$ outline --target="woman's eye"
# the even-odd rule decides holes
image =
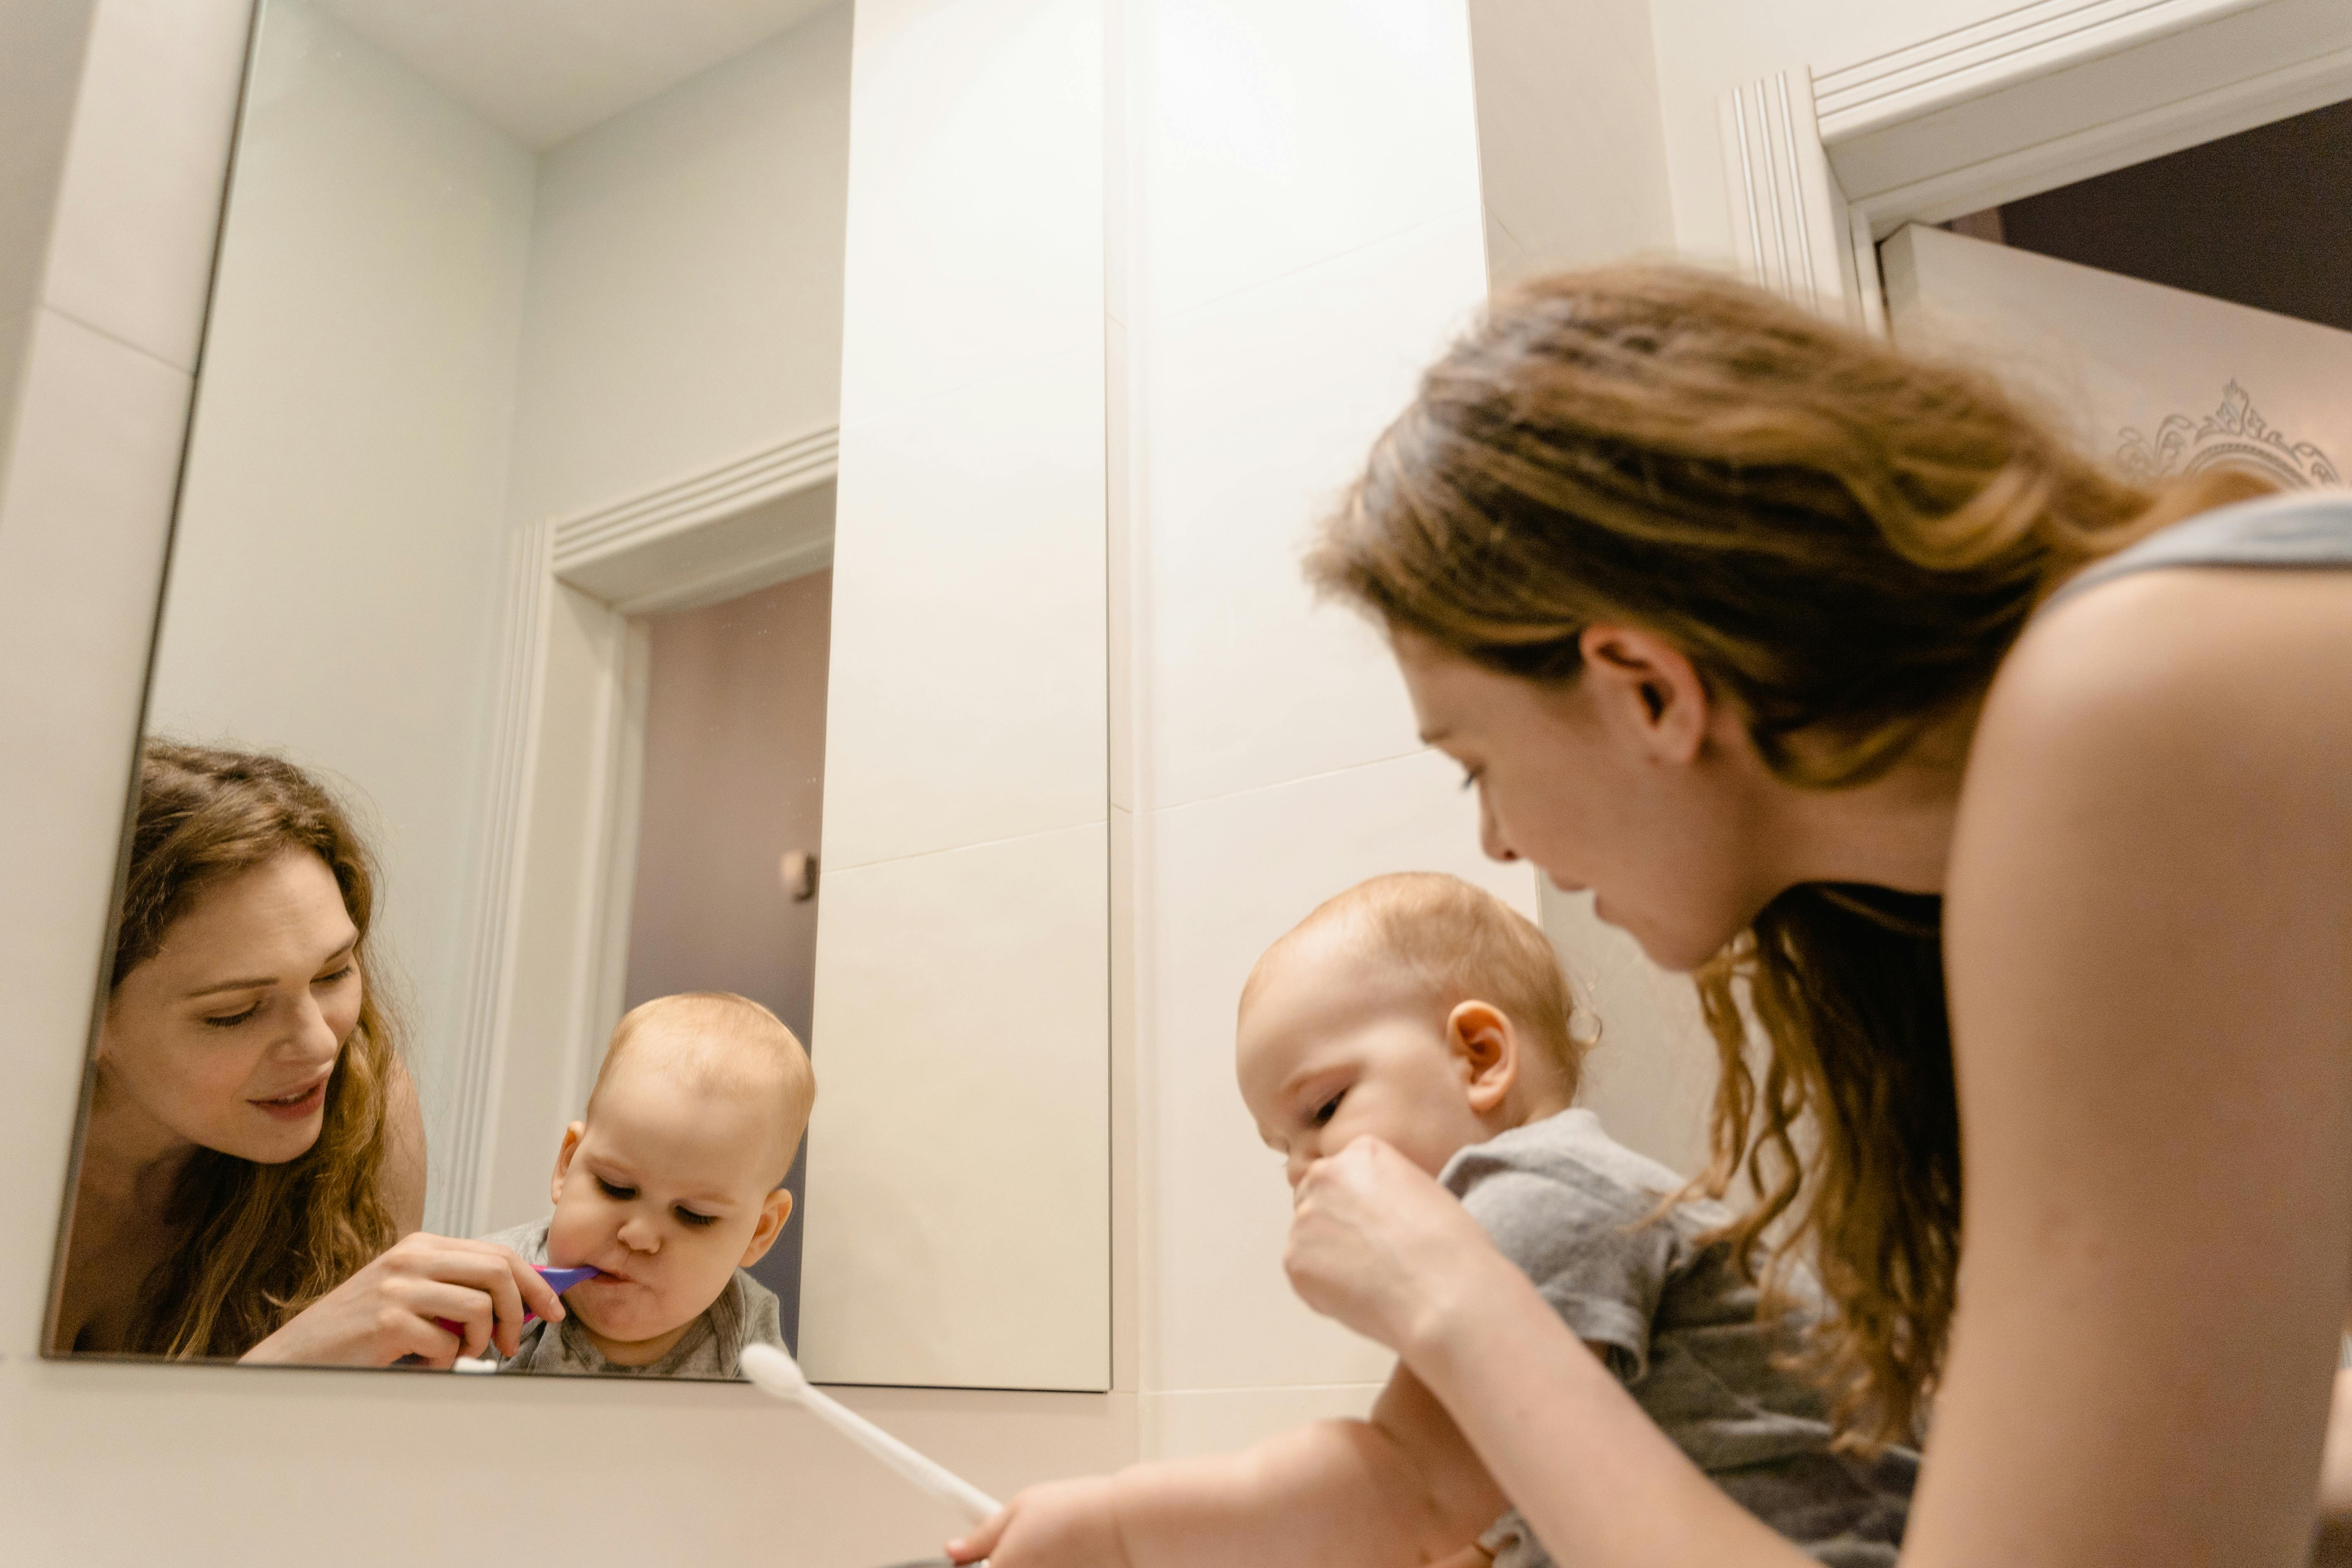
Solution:
[[[633,1186],[626,1186],[614,1183],[600,1176],[596,1178],[598,1187],[606,1196],[621,1201],[633,1200],[637,1194],[637,1190]]]
[[[1469,791],[1476,785],[1483,775],[1484,769],[1465,766],[1464,775],[1460,788],[1465,791]]]
[[[1347,1091],[1343,1090],[1323,1102],[1310,1114],[1309,1121],[1311,1126],[1318,1129],[1328,1125],[1334,1116]]]
[[[257,1000],[248,1007],[233,1015],[208,1016],[202,1020],[207,1026],[225,1029],[236,1026],[255,1017],[261,1009],[262,1004]]]
[[[681,1222],[690,1226],[702,1227],[716,1224],[719,1216],[700,1213],[681,1206],[674,1208],[674,1213]]]
[[[332,972],[318,976],[314,983],[318,984],[331,984],[338,983],[356,973],[356,964],[347,963]]]

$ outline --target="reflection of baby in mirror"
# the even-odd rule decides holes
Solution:
[[[766,1008],[738,995],[705,992],[658,998],[631,1010],[614,1029],[583,1118],[566,1128],[551,1177],[552,1215],[488,1237],[513,1247],[528,1260],[560,1267],[593,1266],[604,1273],[568,1291],[562,1322],[533,1321],[502,1370],[737,1378],[740,1348],[754,1340],[782,1344],[777,1297],[743,1271],[772,1245],[793,1206],[781,1185],[807,1125],[816,1089],[808,1057],[791,1031]]]

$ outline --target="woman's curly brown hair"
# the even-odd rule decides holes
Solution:
[[[308,1152],[281,1164],[264,1164],[203,1149],[191,1160],[170,1201],[181,1237],[142,1286],[126,1351],[181,1358],[236,1357],[393,1245],[398,1226],[384,1193],[390,1094],[404,1068],[366,958],[376,878],[370,855],[338,802],[300,769],[276,757],[152,741],[144,745],[127,883],[116,935],[110,989],[160,950],[168,931],[204,890],[293,851],[317,854],[331,871],[359,937],[353,951],[363,991],[357,1026],[345,1042],[326,1090],[321,1131]]]
[[[2219,472],[2152,494],[2087,459],[1988,373],[1911,355],[1748,286],[1693,268],[1634,266],[1548,277],[1498,299],[1482,322],[1429,371],[1308,556],[1318,587],[1486,668],[1541,682],[1576,679],[1581,631],[1601,621],[1637,624],[1668,637],[1740,714],[1765,763],[1787,783],[1829,790],[1880,777],[1939,722],[1966,716],[2040,602],[2068,574],[2173,520],[2263,491],[2261,480]],[[1726,1233],[1751,1273],[1810,1250],[1832,1308],[1811,1357],[1847,1441],[1865,1445],[1915,1438],[1946,1350],[1961,1241],[1961,1153],[1936,899],[1815,883],[1787,889],[1695,977],[1724,1068],[1712,1117],[1713,1165],[1697,1184],[1720,1195],[1744,1172],[1759,1201]],[[1767,1047],[1760,1075],[1751,1064],[1751,1025]]]

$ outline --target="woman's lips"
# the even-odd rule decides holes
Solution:
[[[300,1121],[318,1112],[322,1106],[324,1093],[331,1075],[324,1075],[305,1088],[292,1091],[289,1095],[269,1099],[257,1099],[248,1102],[266,1114],[283,1121]]]

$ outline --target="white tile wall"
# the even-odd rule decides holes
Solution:
[[[1385,1376],[1388,1353],[1314,1315],[1294,1299],[1279,1265],[1291,1207],[1280,1164],[1260,1142],[1233,1080],[1233,1025],[1240,986],[1260,952],[1324,899],[1375,873],[1435,868],[1470,877],[1532,916],[1537,889],[1528,867],[1485,862],[1475,847],[1475,810],[1450,762],[1431,752],[1403,757],[1145,815],[1138,825],[1137,873],[1141,907],[1139,1003],[1150,1042],[1144,1103],[1157,1242],[1143,1262],[1146,1390],[1363,1383]]]
[[[1109,1110],[1107,824],[1096,824],[826,873],[819,938],[814,1054],[821,1089],[810,1134],[802,1356],[820,1381],[1078,1389],[1107,1388],[1109,1365]]]
[[[1490,216],[1488,244],[1496,279],[1670,249],[1674,236],[1648,0],[1590,0],[1570,8],[1550,0],[1470,0],[1470,21],[1476,75],[1482,190]]]
[[[1090,822],[1100,824],[1106,809],[1104,375],[1098,332],[1095,346],[946,393],[898,414],[845,428],[842,437],[824,834],[828,870]]]
[[[1125,522],[1112,600],[1113,647],[1132,652],[1113,683],[1121,753],[1113,798],[1133,807],[1130,858],[1118,882],[1134,933],[1128,982],[1138,1079],[1136,1260],[1143,1450],[1169,1454],[1227,1450],[1299,1421],[1365,1409],[1391,1358],[1300,1306],[1279,1269],[1290,1205],[1280,1168],[1258,1141],[1232,1080],[1232,1017],[1241,982],[1262,948],[1331,893],[1384,869],[1440,868],[1477,878],[1533,913],[1533,874],[1482,861],[1473,808],[1449,763],[1420,748],[1400,683],[1377,632],[1343,609],[1315,607],[1298,570],[1300,550],[1430,361],[1484,297],[1486,279],[1465,0],[1310,0],[1268,7],[1228,0],[1139,0],[1126,59],[1131,188],[1120,191],[1132,260],[1118,274],[1134,304],[1112,364],[1131,397],[1113,521]]]
[[[854,14],[842,407],[820,923],[813,1047],[822,1088],[810,1144],[802,1354],[814,1375],[855,1381],[1107,1389],[1111,1371],[1109,880],[1106,658],[1107,485],[1104,287],[1104,0],[861,0]]]
[[[220,179],[234,126],[233,114],[251,0],[177,0],[172,4],[100,5],[90,38],[86,89],[79,99],[51,246],[47,294],[51,305],[185,372],[194,368],[213,243],[220,214]]]
[[[1144,222],[1158,312],[1171,316],[1451,213],[1475,201],[1475,137],[1466,16],[1460,0],[1153,0],[1146,41],[1154,59]]]
[[[850,226],[846,267],[842,422],[845,430],[1023,364],[1076,351],[1098,352],[1103,296],[1102,0],[858,0],[852,75]]]
[[[1666,972],[1649,961],[1631,935],[1597,919],[1590,894],[1566,895],[1545,881],[1541,889],[1544,925],[1583,1004],[1602,1027],[1599,1043],[1587,1058],[1579,1101],[1597,1112],[1612,1137],[1685,1174],[1694,1174],[1708,1162],[1705,1124],[1718,1077],[1717,1058],[1689,977]]]
[[[32,321],[14,450],[0,485],[0,753],[11,758],[0,847],[0,993],[13,999],[4,1147],[19,1202],[0,1209],[0,1247],[20,1263],[0,1274],[0,1328],[7,1352],[24,1355],[37,1345],[102,943],[146,658],[190,388],[185,373],[46,308]]]
[[[1484,297],[1485,275],[1475,203],[1460,203],[1449,216],[1304,271],[1246,289],[1156,327],[1143,393],[1150,416],[1145,555],[1149,605],[1150,759],[1138,804],[1148,810],[1398,755],[1418,746],[1404,694],[1380,636],[1348,609],[1317,609],[1299,570],[1302,546],[1360,468],[1372,440],[1410,398],[1418,376]]]
[[[39,297],[58,190],[89,31],[97,7],[93,0],[50,0],[47,3],[0,5],[0,317],[15,317],[32,308]],[[0,362],[0,374],[13,375],[13,361]]]

